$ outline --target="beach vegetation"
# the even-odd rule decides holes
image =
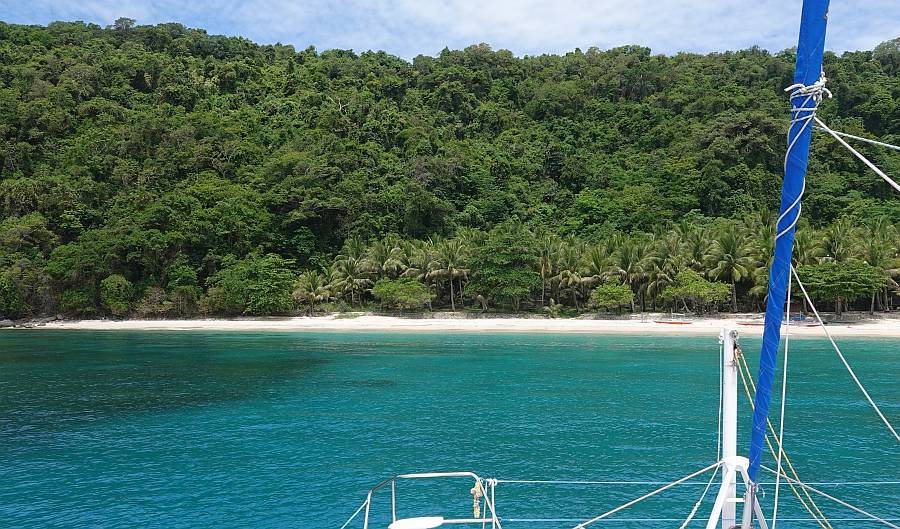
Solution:
[[[120,274],[112,274],[101,281],[100,286],[100,301],[103,307],[113,316],[118,318],[127,314],[131,306],[131,300],[133,293],[133,284]]]
[[[382,281],[416,282],[429,294],[420,309],[574,314],[595,309],[597,299],[622,294],[623,308],[635,313],[665,309],[760,311],[766,302],[788,120],[786,86],[792,83],[794,51],[773,53],[757,48],[720,53],[659,55],[640,45],[521,57],[483,44],[408,60],[377,51],[320,50],[213,35],[177,24],[148,25],[122,17],[106,28],[79,22],[57,22],[44,27],[0,23],[0,312],[13,318],[47,314],[164,317],[267,315],[379,307],[374,288]],[[858,262],[873,268],[881,280],[847,296],[816,289],[818,298],[843,310],[891,311],[897,304],[900,275],[900,199],[830,137],[816,134],[794,256],[796,267],[862,276]],[[898,45],[895,39],[868,50],[825,55],[825,70],[835,84],[835,97],[822,102],[821,111],[839,130],[894,142],[900,135]],[[867,155],[890,175],[900,173],[895,153],[863,147]]]
[[[875,267],[860,261],[833,261],[828,261],[813,265],[802,266],[797,269],[797,273],[811,298],[815,301],[833,302],[836,315],[840,316],[847,304],[863,298],[867,298],[884,287],[886,280],[884,273]]]
[[[619,311],[621,307],[631,305],[634,300],[634,292],[630,286],[620,282],[610,281],[599,285],[593,291],[591,298],[593,305],[608,311],[612,309]]]
[[[293,263],[275,254],[252,254],[241,260],[232,255],[225,256],[218,265],[218,271],[208,279],[209,293],[204,301],[207,311],[235,315],[240,314],[261,316],[283,314],[290,312],[295,307],[292,295],[295,276],[290,268]]]
[[[660,296],[662,301],[670,303],[674,312],[682,309],[686,312],[695,312],[699,314],[713,311],[717,306],[726,301],[731,297],[734,287],[724,282],[710,281],[694,270],[686,269],[679,273],[672,284],[665,289]]]
[[[397,279],[382,279],[376,282],[372,289],[373,296],[380,301],[383,307],[404,310],[421,308],[430,302],[435,294],[427,287],[421,283],[412,279],[404,278]]]

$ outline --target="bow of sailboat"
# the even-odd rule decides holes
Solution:
[[[811,324],[792,322],[790,303],[792,285],[796,284],[815,316],[814,324],[822,329],[850,376],[895,440],[900,442],[900,436],[851,366],[830,333],[792,265],[794,234],[801,213],[813,129],[820,130],[832,136],[891,186],[900,191],[900,185],[846,142],[859,140],[897,150],[897,146],[832,130],[815,114],[823,98],[831,96],[822,67],[829,0],[804,0],[802,11],[793,85],[789,86],[791,108],[781,198],[768,291],[758,375],[755,381],[733,328],[724,328],[720,335],[721,348],[719,386],[718,437],[715,457],[708,465],[670,481],[586,481],[559,479],[531,480],[489,479],[470,472],[411,474],[396,476],[376,485],[341,529],[362,518],[362,529],[369,529],[374,494],[390,488],[390,529],[428,529],[444,526],[473,524],[499,529],[504,525],[547,524],[570,524],[577,529],[613,519],[618,522],[648,522],[648,518],[625,518],[616,515],[633,506],[679,486],[704,486],[685,517],[651,519],[682,528],[705,519],[707,529],[726,529],[775,528],[777,522],[796,522],[800,520],[777,516],[780,489],[783,483],[807,511],[810,520],[823,529],[834,529],[832,522],[862,523],[899,529],[898,520],[878,516],[820,489],[816,483],[803,483],[783,444],[790,333],[790,326]],[[531,517],[501,516],[497,508],[498,486],[523,485],[552,487],[639,486],[649,490],[593,517],[559,516]],[[438,513],[408,518],[398,518],[396,483],[403,480],[432,480],[437,479],[471,480],[472,518],[450,518]],[[738,397],[743,392],[753,413],[748,457],[739,456],[737,443]],[[779,348],[784,349],[778,430],[769,417]],[[759,471],[776,476],[771,518],[765,516]],[[827,501],[853,513],[853,517],[829,518],[817,501]],[[699,509],[711,492],[715,492],[711,511],[698,518]],[[870,486],[899,486],[900,481],[866,482]],[[766,453],[777,463],[774,469],[761,465]],[[668,320],[658,323],[683,324],[688,322]],[[844,484],[861,484],[848,479]]]

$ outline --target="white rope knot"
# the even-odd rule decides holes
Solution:
[[[814,110],[823,99],[823,95],[827,94],[828,98],[832,98],[832,92],[825,87],[827,79],[822,71],[819,79],[810,85],[805,85],[801,83],[797,83],[785,88],[785,92],[790,92],[790,96],[791,100],[801,97],[810,97],[815,104],[815,107],[793,108],[792,110]]]
[[[799,82],[788,87],[784,90],[790,93],[790,98],[792,105],[790,126],[792,130],[795,125],[800,124],[800,128],[793,136],[787,148],[784,164],[785,172],[793,148],[805,129],[809,128],[816,116],[816,112],[820,103],[826,94],[830,99],[833,93],[825,87],[827,81],[824,72],[820,72],[820,78],[809,86]],[[806,186],[804,178],[803,187],[793,202],[779,217],[776,222],[776,228],[792,211],[796,210],[796,214],[788,225],[778,231],[775,238],[776,240],[792,230],[796,225],[799,219],[802,206],[801,201]]]

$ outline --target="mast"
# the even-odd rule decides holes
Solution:
[[[820,82],[829,0],[804,0],[802,11],[794,80],[796,90],[791,95],[792,109],[781,201],[773,263],[771,267],[757,390],[752,425],[748,475],[753,482],[758,484],[758,473],[761,462],[770,404],[772,384],[774,378],[788,283],[791,276],[791,261],[796,222],[800,214],[800,202],[805,185],[813,118],[822,93],[814,90],[803,90]]]

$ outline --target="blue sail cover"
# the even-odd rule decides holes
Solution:
[[[808,162],[812,125],[801,120],[792,122],[788,136],[788,146],[792,145],[786,159],[780,210],[781,214],[776,233],[782,234],[775,242],[774,257],[770,272],[769,286],[754,412],[749,457],[749,478],[756,483],[763,451],[778,350],[790,271],[793,244],[795,231],[793,226],[800,214],[800,197],[803,191]],[[829,0],[804,0],[803,4],[795,70],[794,82],[807,86],[811,85],[820,79]],[[791,116],[792,120],[809,116],[817,104],[812,97],[791,98],[794,107],[809,108],[811,111],[794,110]]]

